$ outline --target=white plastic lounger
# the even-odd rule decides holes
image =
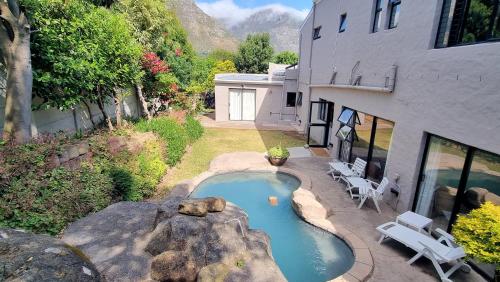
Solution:
[[[366,168],[367,162],[357,157],[353,164],[342,162],[333,162],[329,163],[330,169],[327,173],[331,174],[334,179],[340,181],[342,178],[345,182],[347,177],[362,177]],[[336,173],[340,174],[337,177]]]
[[[391,238],[416,251],[418,253],[407,262],[411,264],[423,256],[424,256],[431,260],[442,281],[449,282],[453,282],[449,278],[455,271],[461,268],[468,272],[472,269],[463,260],[466,255],[463,248],[456,245],[452,236],[444,231],[438,228],[435,231],[442,236],[437,240],[429,236],[394,222],[389,222],[377,227],[377,229],[382,235],[379,241],[380,244],[385,238]],[[444,272],[440,265],[444,263],[448,263],[455,264],[446,272]]]

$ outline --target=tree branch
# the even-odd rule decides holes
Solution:
[[[0,20],[2,29],[0,29],[0,31],[4,31],[2,32],[0,32],[0,39],[1,39],[3,43],[7,43],[8,40],[12,42],[13,42],[15,38],[15,34],[12,26],[10,22],[2,15],[0,15]]]

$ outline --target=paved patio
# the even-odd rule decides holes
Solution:
[[[398,243],[388,240],[378,245],[379,233],[374,229],[379,225],[389,221],[394,221],[397,214],[387,203],[381,203],[382,214],[378,214],[371,199],[361,209],[357,209],[358,200],[351,200],[349,195],[344,189],[344,185],[334,181],[327,173],[329,158],[312,157],[307,158],[291,159],[286,163],[285,167],[299,171],[310,176],[312,183],[312,190],[322,204],[332,215],[328,218],[334,225],[339,224],[356,234],[364,241],[370,250],[373,257],[375,266],[370,281],[439,281],[438,276],[429,260],[421,259],[411,266],[406,263],[415,253],[411,250]],[[481,276],[474,272],[468,273],[458,271],[450,278],[454,281],[485,281]]]
[[[204,127],[213,128],[220,128],[243,129],[266,130],[272,130],[289,131],[293,132],[299,128],[289,121],[280,121],[277,123],[258,123],[251,121],[231,121],[215,122],[215,113],[210,113],[199,117],[200,122]]]

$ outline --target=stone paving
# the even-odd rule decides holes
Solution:
[[[311,157],[313,158],[295,159],[289,160],[285,165],[285,167],[300,171],[310,176],[312,183],[312,191],[331,215],[328,219],[334,225],[341,225],[360,237],[368,247],[374,260],[375,267],[368,281],[439,281],[438,276],[429,260],[421,259],[411,266],[406,263],[415,253],[411,250],[396,242],[388,240],[378,245],[379,233],[374,229],[379,225],[389,221],[394,221],[397,214],[387,203],[381,203],[382,214],[378,214],[372,201],[368,200],[361,209],[357,209],[358,201],[351,199],[348,193],[344,190],[345,186],[335,181],[327,174],[329,158]],[[469,274],[458,270],[451,278],[454,282],[463,281],[485,281],[482,277],[473,271]]]
[[[356,249],[356,257],[372,256],[374,265],[373,269],[367,265],[357,264],[340,281],[360,281],[355,277],[368,277],[362,281],[439,281],[438,276],[429,260],[421,259],[410,266],[406,262],[416,253],[396,242],[388,240],[381,244],[377,242],[380,236],[375,228],[379,225],[389,221],[394,221],[397,214],[387,203],[381,203],[382,214],[378,214],[373,203],[369,199],[362,209],[357,209],[358,200],[352,200],[349,195],[344,189],[344,185],[335,181],[327,174],[329,158],[315,157],[290,159],[283,168],[284,171],[294,171],[307,175],[311,182],[307,189],[313,192],[321,204],[327,209],[328,221],[336,228],[344,230],[343,233],[353,233],[358,241],[353,243],[367,249],[366,254]],[[213,160],[210,166],[210,170],[194,179],[180,184],[173,190],[172,194],[178,193],[183,194],[191,191],[204,179],[218,173],[237,170],[277,170],[270,166],[262,153],[245,152],[222,155]],[[458,271],[450,278],[454,281],[486,281],[474,271],[469,273]]]

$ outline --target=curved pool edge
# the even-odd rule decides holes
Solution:
[[[258,166],[253,167],[228,169],[212,168],[189,180],[184,181],[175,186],[168,196],[176,196],[187,197],[204,181],[211,177],[223,174],[239,172],[266,172],[283,173],[291,175],[299,179],[301,184],[292,195],[292,201],[295,201],[295,196],[297,191],[307,191],[313,194],[315,199],[308,199],[314,201],[316,205],[321,205],[326,211],[326,216],[322,218],[310,216],[306,213],[301,214],[294,208],[297,215],[310,224],[328,232],[336,236],[346,242],[353,252],[355,261],[349,270],[342,275],[330,281],[336,282],[349,281],[367,281],[371,276],[373,272],[374,266],[373,258],[370,250],[364,241],[355,234],[340,224],[333,224],[327,219],[332,213],[325,209],[323,205],[318,201],[317,197],[312,190],[312,182],[310,177],[296,170],[284,167]]]

